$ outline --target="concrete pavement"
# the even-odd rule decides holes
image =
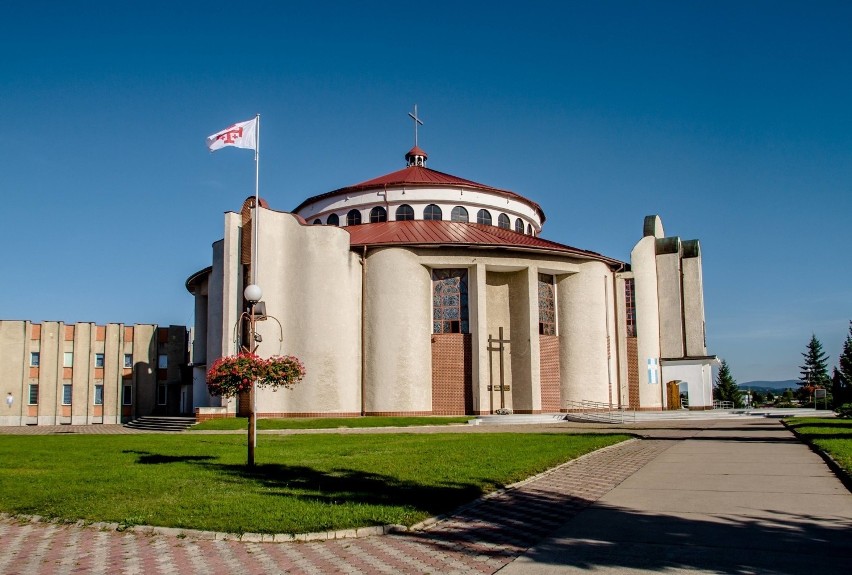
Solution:
[[[581,573],[737,573],[820,574],[852,572],[852,496],[821,459],[776,422],[769,420],[724,420],[696,430],[680,429],[680,439],[619,485],[565,523],[562,527],[498,572],[502,575],[568,574]],[[639,432],[651,437],[677,438],[678,430],[647,428]]]

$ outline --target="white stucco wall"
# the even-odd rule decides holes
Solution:
[[[640,409],[659,409],[663,407],[661,372],[657,366],[657,383],[649,383],[648,359],[653,359],[659,367],[660,349],[660,330],[655,245],[656,237],[647,235],[639,241],[631,252],[632,270],[635,282],[636,316],[638,361],[639,391]]]
[[[360,340],[361,267],[358,256],[349,250],[349,234],[338,228],[301,225],[293,214],[261,209],[259,232],[259,258],[256,281],[262,290],[267,313],[281,321],[283,341],[279,342],[280,331],[277,323],[272,319],[257,323],[263,341],[256,352],[263,357],[274,355],[296,355],[305,364],[307,374],[304,380],[292,390],[259,390],[257,398],[259,413],[360,413]]]
[[[663,367],[663,374],[664,382],[675,381],[687,382],[688,386],[688,401],[690,409],[712,408],[712,364],[710,359],[697,360],[667,361]]]
[[[665,358],[676,358],[684,356],[683,311],[682,305],[680,255],[679,249],[677,252],[660,254],[656,256],[658,305],[660,322],[660,355]]]
[[[405,248],[381,248],[368,252],[366,279],[366,362],[367,366],[365,406],[368,413],[383,412],[432,412],[431,321],[431,278],[429,269],[420,263],[416,254]]]
[[[527,224],[531,225],[536,236],[540,233],[542,225],[540,216],[531,205],[507,194],[447,186],[441,187],[404,187],[384,188],[352,192],[319,200],[304,207],[298,212],[310,225],[317,217],[325,224],[328,216],[334,212],[340,219],[340,225],[346,225],[346,214],[353,209],[359,209],[363,223],[369,222],[370,210],[376,206],[384,207],[388,214],[388,220],[394,221],[396,209],[405,203],[412,207],[415,219],[422,220],[425,207],[430,204],[436,204],[442,209],[442,220],[449,221],[453,207],[462,206],[467,210],[470,223],[476,223],[478,210],[487,209],[492,217],[492,225],[496,226],[499,215],[504,212],[510,219],[511,229],[514,229],[516,217],[523,219],[525,234]]]
[[[560,356],[561,390],[563,407],[569,407],[568,401],[591,401],[608,403],[610,399],[608,359],[607,354],[607,331],[609,320],[606,285],[611,279],[611,274],[607,266],[600,262],[585,262],[580,265],[578,273],[557,278],[558,329],[560,337]]]
[[[707,350],[705,338],[705,316],[703,292],[702,263],[700,254],[695,257],[686,257],[682,260],[683,274],[683,287],[686,341],[686,355],[691,356],[702,356],[707,354]]]

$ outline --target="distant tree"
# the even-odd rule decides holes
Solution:
[[[752,391],[752,399],[753,405],[758,405],[762,404],[766,402],[766,398],[762,393],[758,391],[754,391],[753,393]]]
[[[790,402],[794,399],[794,395],[792,389],[788,388],[786,389],[785,389],[782,395],[782,399],[786,402]]]
[[[766,401],[769,402],[774,402],[776,398],[775,394],[770,390],[768,390],[766,396]]]
[[[850,321],[849,330],[843,345],[841,353],[838,359],[838,367],[835,368],[832,380],[832,388],[835,404],[839,406],[845,403],[852,402],[852,321]]]
[[[721,401],[729,401],[733,403],[734,407],[740,408],[744,405],[741,391],[740,391],[736,382],[731,375],[729,368],[725,360],[722,360],[718,375],[715,383],[714,392],[714,398]]]
[[[805,400],[809,399],[815,387],[829,388],[831,383],[827,370],[828,356],[824,353],[821,342],[812,333],[812,337],[807,345],[806,352],[802,353],[805,360],[804,364],[800,366],[799,393],[798,391],[799,398]]]

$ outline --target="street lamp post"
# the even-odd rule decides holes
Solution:
[[[261,300],[262,294],[261,288],[255,284],[251,284],[244,289],[244,295],[249,304],[249,341],[248,352],[254,355],[257,349],[260,339],[256,331],[256,323],[255,306]],[[247,463],[249,467],[253,467],[255,463],[256,433],[256,393],[257,381],[253,380],[251,384],[249,395],[249,413],[248,432]]]

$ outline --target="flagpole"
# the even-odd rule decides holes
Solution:
[[[255,210],[253,227],[254,261],[252,264],[252,283],[257,284],[257,267],[259,247],[258,242],[258,235],[259,223],[258,219],[259,209],[259,143],[260,121],[260,114],[256,114],[255,147],[256,178],[255,193]]]

